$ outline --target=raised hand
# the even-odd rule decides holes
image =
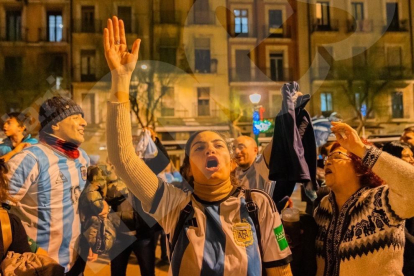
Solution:
[[[124,25],[123,21],[118,19],[115,15],[112,19],[108,19],[107,24],[107,28],[104,29],[104,43],[105,55],[107,62],[112,74],[123,75],[131,75],[136,65],[138,59],[138,55],[140,43],[140,39],[135,40],[132,49],[132,53],[128,52],[128,49],[126,41]]]
[[[338,142],[340,143],[342,147],[360,157],[362,157],[363,156],[365,151],[365,147],[356,130],[355,130],[347,124],[346,123],[336,122],[331,122],[332,126],[331,129],[334,134],[335,134],[337,141]]]

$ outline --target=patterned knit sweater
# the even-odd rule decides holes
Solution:
[[[316,275],[337,276],[360,276],[365,275],[385,276],[402,275],[403,259],[403,253],[405,241],[404,232],[405,219],[414,217],[414,167],[400,159],[383,152],[374,166],[372,170],[388,184],[375,188],[362,188],[349,198],[340,211],[338,210],[333,192],[321,200],[320,206],[315,210],[315,219],[319,228],[316,241],[318,270]]]
[[[318,268],[317,275],[390,275],[402,275],[403,257],[403,252],[405,240],[404,233],[404,220],[396,215],[389,203],[388,195],[389,191],[388,185],[370,189],[366,187],[356,192],[344,205],[341,211],[337,210],[334,193],[331,193],[322,200],[320,206],[315,212],[315,217],[318,227],[318,234],[316,239],[317,261]]]

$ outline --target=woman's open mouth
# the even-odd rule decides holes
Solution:
[[[208,156],[206,162],[206,169],[211,172],[214,172],[218,170],[219,168],[219,163],[217,157],[213,156]]]
[[[326,169],[325,170],[325,176],[332,173],[332,171],[328,168]]]

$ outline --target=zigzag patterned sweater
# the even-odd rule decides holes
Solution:
[[[347,200],[341,210],[337,210],[337,206],[335,202],[335,196],[332,192],[322,200],[319,206],[315,211],[315,219],[318,226],[318,234],[316,240],[317,262],[317,276],[349,276],[370,275],[381,276],[402,275],[403,255],[405,240],[404,231],[405,219],[414,216],[414,183],[410,180],[414,179],[412,167],[408,167],[387,154],[382,153],[373,171],[391,185],[385,185],[375,188],[363,187]]]

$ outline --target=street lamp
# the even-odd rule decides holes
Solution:
[[[249,96],[250,101],[251,101],[254,106],[253,115],[253,123],[252,121],[253,128],[253,132],[255,136],[255,140],[257,144],[257,146],[259,146],[259,142],[258,139],[260,132],[260,131],[256,126],[256,125],[260,120],[259,110],[259,105],[258,105],[261,99],[261,95],[257,93],[254,93]]]

